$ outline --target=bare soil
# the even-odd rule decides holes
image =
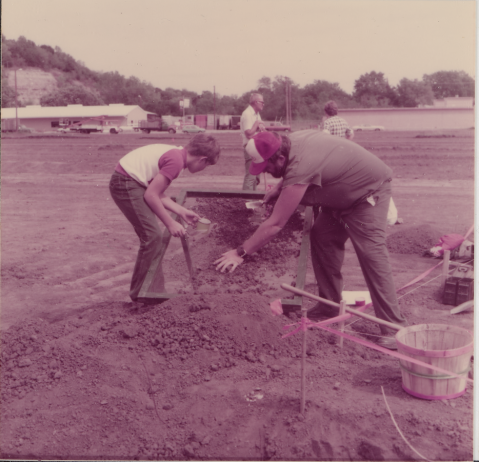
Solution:
[[[172,238],[164,263],[168,290],[180,295],[156,306],[137,305],[128,300],[128,287],[138,245],[136,235],[109,197],[108,181],[116,162],[130,150],[148,143],[187,144],[187,135],[107,135],[61,136],[40,134],[2,137],[2,267],[0,457],[6,459],[131,460],[411,460],[419,458],[401,438],[387,410],[381,387],[398,425],[410,444],[430,460],[472,460],[473,389],[469,384],[465,395],[451,400],[420,400],[404,392],[398,360],[348,340],[341,349],[336,336],[316,329],[307,331],[306,412],[300,415],[301,359],[301,334],[282,339],[286,326],[300,321],[298,312],[274,317],[269,306],[271,300],[292,296],[280,288],[280,282],[294,282],[303,217],[299,211],[281,235],[232,274],[217,274],[212,263],[224,251],[239,245],[257,226],[241,200],[199,199],[188,204],[217,224],[209,234],[189,233],[192,258],[198,270],[198,285],[191,285],[180,242]],[[439,262],[421,255],[444,233],[464,234],[473,222],[474,140],[472,131],[455,131],[442,138],[417,138],[418,132],[360,133],[354,140],[379,156],[394,169],[394,199],[404,223],[388,228],[388,245],[395,281],[398,289]],[[449,324],[473,330],[473,312],[450,315],[451,306],[442,304],[441,269],[437,269],[419,283],[399,292],[400,306],[410,324],[436,323]],[[223,148],[221,162],[197,175],[185,173],[169,188],[174,196],[183,188],[241,189],[243,162],[238,133],[217,133]],[[366,290],[353,248],[348,244],[344,270],[346,290]],[[380,334],[377,324],[356,318],[346,329],[351,334],[373,342]],[[310,266],[306,280],[306,291],[317,291]]]

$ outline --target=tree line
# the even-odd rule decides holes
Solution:
[[[411,107],[432,104],[433,99],[458,96],[474,96],[475,80],[463,71],[440,71],[423,76],[422,80],[403,78],[397,86],[390,86],[384,73],[373,71],[362,75],[355,81],[353,94],[349,94],[342,90],[338,84],[318,79],[302,88],[287,76],[277,76],[273,79],[265,76],[259,79],[257,87],[241,95],[223,96],[206,90],[200,94],[184,89],[158,88],[133,76],[127,78],[116,72],[94,72],[57,47],[53,48],[47,45],[38,45],[22,36],[15,40],[8,40],[2,33],[2,70],[33,67],[48,71],[57,70],[61,72],[57,78],[58,90],[42,97],[39,103],[43,106],[64,106],[70,104],[97,105],[113,104],[138,105],[147,111],[162,115],[182,115],[180,101],[186,98],[191,101],[187,114],[241,114],[248,104],[250,94],[255,91],[261,92],[266,103],[261,117],[266,120],[282,119],[286,112],[286,86],[291,87],[291,111],[294,119],[320,119],[323,115],[323,105],[330,100],[335,100],[340,108]],[[2,71],[2,85],[1,108],[15,107],[15,92],[8,84],[5,75]]]

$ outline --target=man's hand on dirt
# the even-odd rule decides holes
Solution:
[[[213,263],[217,265],[215,270],[219,270],[224,273],[230,265],[232,269],[229,269],[229,272],[233,272],[236,268],[238,266],[245,260],[237,254],[236,248],[222,254],[222,257]]]

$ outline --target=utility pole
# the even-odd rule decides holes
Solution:
[[[291,123],[291,93],[290,82],[286,80],[285,87],[285,103],[286,115],[286,119],[285,123],[288,125],[292,124]]]
[[[17,90],[17,69],[14,70],[15,82],[15,99],[16,117],[16,132],[18,132],[18,109]],[[22,70],[20,67],[19,71]]]
[[[216,129],[216,100],[215,85],[214,87],[214,120],[213,129]]]
[[[289,81],[286,82],[285,90],[286,96],[285,94],[286,102],[286,124],[289,125],[292,123],[292,118],[291,97],[291,85]]]
[[[291,85],[289,81],[289,124],[292,124],[292,106],[291,89]]]

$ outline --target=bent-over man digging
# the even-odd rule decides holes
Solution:
[[[343,284],[341,270],[345,253],[345,242],[350,238],[357,254],[371,297],[376,317],[405,327],[406,321],[399,308],[386,245],[387,214],[391,196],[391,169],[374,155],[356,143],[314,130],[304,130],[291,134],[290,138],[267,132],[256,134],[245,147],[253,160],[249,173],[256,175],[265,172],[283,180],[265,195],[265,203],[277,198],[272,214],[242,246],[224,253],[216,262],[218,271],[232,271],[253,253],[269,242],[284,226],[299,204],[311,206],[319,205],[321,210],[315,221],[311,231],[311,258],[318,286],[318,296],[340,303]],[[338,314],[338,310],[319,303],[307,315],[311,318],[333,317]],[[386,326],[380,326],[383,336],[377,341],[381,346],[396,350],[395,338]]]

